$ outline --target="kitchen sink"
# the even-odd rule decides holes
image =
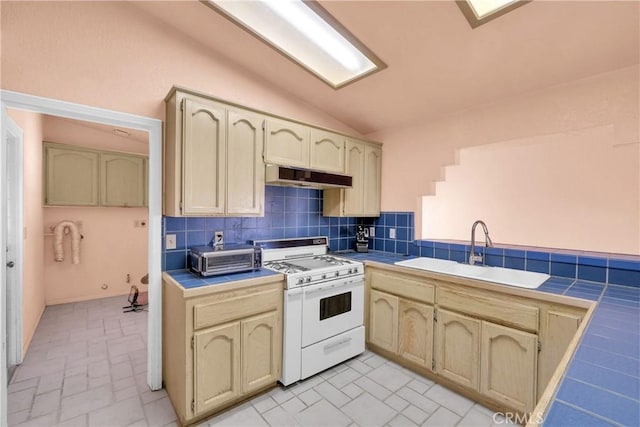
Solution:
[[[400,261],[395,263],[396,265],[428,271],[462,277],[486,281],[518,287],[532,289],[537,288],[551,277],[547,274],[497,267],[465,264],[454,261],[422,257],[412,259]]]

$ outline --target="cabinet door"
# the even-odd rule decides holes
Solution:
[[[244,393],[250,392],[276,382],[280,377],[282,359],[281,352],[282,346],[281,323],[277,312],[271,312],[242,321],[242,388]]]
[[[294,123],[276,119],[267,119],[266,124],[266,133],[264,158],[265,162],[279,165],[305,167],[309,167],[309,128],[305,126]]]
[[[398,297],[378,291],[372,290],[370,294],[370,323],[369,339],[371,343],[379,347],[397,354],[398,344]]]
[[[45,146],[45,155],[46,178],[45,185],[45,205],[64,205],[97,206],[99,201],[98,192],[98,152],[58,148]]]
[[[442,376],[477,391],[479,390],[479,380],[480,362],[479,358],[481,321],[445,310],[439,309],[437,317],[435,338],[436,342],[436,372]]]
[[[582,314],[575,312],[564,312],[559,308],[546,311],[540,337],[540,341],[545,343],[544,349],[538,354],[538,380],[537,387],[539,399],[546,388],[555,370],[580,326]]]
[[[100,197],[101,205],[106,206],[114,206],[141,207],[146,205],[146,161],[143,157],[127,155],[100,153]]]
[[[240,322],[234,323],[201,331],[194,334],[194,411],[196,415],[205,412],[221,405],[238,396],[241,392],[240,353]]]
[[[227,137],[227,163],[226,214],[239,216],[246,215],[264,215],[264,182],[265,170],[262,158],[263,144],[263,118],[243,111],[228,110]]]
[[[318,129],[311,129],[310,154],[310,168],[328,172],[345,173],[345,158],[344,153],[345,145],[343,136]]]
[[[183,161],[182,170],[183,175],[182,188],[182,215],[193,215],[224,214],[225,174],[226,157],[225,150],[226,141],[225,110],[189,99],[185,99],[183,110],[183,150],[182,157]]]
[[[363,209],[364,174],[365,160],[365,147],[363,143],[351,140],[347,140],[346,145],[346,164],[345,173],[353,177],[352,188],[344,190],[344,203],[343,214],[346,216],[357,216],[362,215]]]
[[[432,369],[433,327],[433,319],[434,311],[433,307],[428,305],[410,301],[400,298],[399,303],[399,347],[398,352],[400,356],[410,361],[428,369]]]
[[[522,412],[532,411],[536,402],[537,335],[532,334],[488,322],[482,322],[481,366],[481,393],[512,408]]]
[[[380,148],[372,146],[366,145],[364,154],[365,160],[364,170],[363,191],[364,200],[363,203],[363,214],[366,216],[380,216],[381,175],[381,156],[382,152]]]

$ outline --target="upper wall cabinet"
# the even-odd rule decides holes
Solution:
[[[324,191],[324,216],[380,216],[381,166],[382,150],[378,144],[355,140],[347,139],[345,147],[345,173],[353,177],[353,184],[351,189],[332,189]]]
[[[318,129],[311,129],[310,150],[310,163],[309,165],[311,169],[319,170],[338,173],[345,173],[345,137],[341,135]]]
[[[269,118],[266,122],[266,135],[264,155],[265,162],[268,163],[288,166],[309,167],[309,128],[295,123],[277,119]]]
[[[269,118],[266,123],[266,136],[264,158],[266,163],[288,166],[306,168],[327,172],[338,173],[345,173],[344,153],[345,145],[345,137],[339,134],[279,119]]]
[[[99,167],[99,156],[97,152],[79,149],[61,145],[45,144],[44,151],[45,160],[44,164],[45,170],[45,205],[64,205],[97,206],[99,202],[98,189]]]
[[[44,185],[45,205],[62,206],[102,206],[125,207],[141,207],[146,206],[147,198],[147,180],[146,176],[147,160],[145,156],[113,152],[92,150],[60,144],[50,143],[44,143]]]
[[[166,130],[164,149],[164,214],[171,216],[231,216],[252,215],[259,216],[264,214],[264,163],[262,159],[263,143],[263,116],[192,94],[176,90],[171,92],[166,102],[167,109]]]
[[[146,193],[147,183],[146,164],[147,160],[143,157],[116,153],[101,153],[100,158],[100,204],[103,206],[114,206],[137,207],[146,206]]]

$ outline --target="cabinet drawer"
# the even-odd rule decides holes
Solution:
[[[282,292],[277,289],[272,289],[260,292],[237,296],[204,303],[196,303],[194,306],[194,330],[223,323],[272,310],[276,310],[281,302],[282,296]]]
[[[370,286],[375,289],[381,290],[392,294],[423,302],[434,303],[434,285],[428,283],[428,279],[416,278],[409,276],[395,274],[391,274],[381,271],[372,271],[370,278]]]
[[[517,328],[534,332],[538,332],[539,318],[539,310],[538,308],[507,300],[474,293],[460,291],[443,287],[438,289],[437,300],[437,304],[442,307],[446,307],[456,311],[468,314],[474,317],[489,319],[499,323],[513,326]]]

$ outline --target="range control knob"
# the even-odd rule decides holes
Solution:
[[[303,278],[299,278],[297,281],[297,284],[301,285],[302,283],[303,285],[304,280]]]
[[[359,272],[358,271],[357,267],[354,267],[352,271],[354,275],[355,274]]]
[[[307,283],[311,282],[311,276],[307,276],[305,279],[305,280]]]
[[[335,274],[336,277],[338,277],[340,273],[338,272],[340,271],[336,271]]]
[[[326,274],[323,274],[322,277],[322,279],[326,279],[327,278]]]

